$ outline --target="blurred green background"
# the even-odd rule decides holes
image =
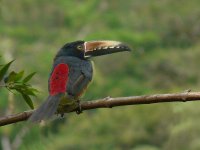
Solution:
[[[95,76],[93,82],[82,99],[89,100],[111,96],[111,97],[174,92],[183,92],[188,89],[192,89],[192,91],[198,91],[200,86],[200,17],[199,0],[181,0],[177,1],[173,0],[112,0],[108,1],[104,0],[75,0],[71,1],[63,0],[1,0],[0,3],[1,14],[0,19],[0,52],[3,57],[5,62],[15,58],[17,62],[12,66],[14,70],[25,69],[27,73],[35,71],[38,73],[33,79],[31,83],[41,91],[38,97],[33,103],[37,106],[44,100],[47,95],[47,81],[51,67],[53,58],[58,49],[64,44],[71,41],[80,40],[93,40],[104,39],[124,41],[132,47],[133,51],[130,53],[122,53],[99,57],[94,59],[95,67]],[[121,107],[110,109],[98,109],[90,111],[85,111],[82,115],[70,114],[65,115],[65,119],[59,119],[49,122],[45,125],[35,126],[32,128],[26,128],[27,124],[24,122],[11,125],[0,128],[0,149],[5,150],[10,147],[21,150],[47,150],[86,149],[98,150],[99,149],[114,149],[118,150],[122,149],[143,150],[200,150],[200,111],[198,102],[188,102],[186,103],[171,103]],[[17,94],[11,108],[8,99],[12,99],[10,94],[3,90],[1,90],[0,110],[1,116],[6,114],[8,108],[12,109],[12,114],[30,109]]]

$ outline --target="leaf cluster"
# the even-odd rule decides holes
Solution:
[[[34,109],[34,106],[32,101],[31,96],[35,97],[38,90],[32,87],[33,86],[29,84],[29,82],[36,73],[36,72],[31,73],[26,76],[24,76],[24,71],[20,71],[18,72],[12,71],[8,73],[8,70],[13,62],[15,61],[13,60],[8,63],[4,65],[1,65],[0,74],[0,86],[3,87],[7,88],[10,92],[15,92],[20,93],[25,101],[31,109]]]

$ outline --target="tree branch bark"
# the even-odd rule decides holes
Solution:
[[[109,97],[101,99],[89,101],[81,102],[81,106],[82,110],[87,110],[99,108],[110,108],[118,106],[131,105],[150,104],[155,103],[174,102],[178,102],[195,101],[199,101],[200,99],[200,92],[190,92],[188,91],[183,93],[167,94],[163,94],[147,95],[139,96],[121,97],[113,98]],[[6,125],[23,121],[27,120],[31,115],[34,111],[35,110],[31,110],[12,115],[7,116],[0,118],[0,126],[2,126]],[[77,110],[72,111],[73,112]]]

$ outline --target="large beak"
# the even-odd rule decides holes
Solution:
[[[126,51],[130,51],[131,49],[126,45],[120,42],[116,41],[88,41],[90,42],[86,42],[84,43],[85,49],[84,47],[85,51],[85,58],[89,57],[98,56],[114,53],[119,52]]]

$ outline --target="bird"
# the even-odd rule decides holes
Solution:
[[[93,57],[115,53],[117,52],[130,51],[130,47],[123,43],[118,41],[102,40],[90,41],[86,41],[81,40],[68,43],[61,47],[61,48],[57,53],[54,59],[52,69],[48,81],[48,87],[49,95],[47,98],[39,108],[35,110],[33,114],[30,116],[29,121],[34,122],[39,122],[43,120],[47,120],[51,118],[55,114],[61,114],[62,117],[65,112],[69,112],[77,109],[77,113],[81,112],[80,102],[80,98],[86,90],[93,77],[93,67],[91,59]]]

